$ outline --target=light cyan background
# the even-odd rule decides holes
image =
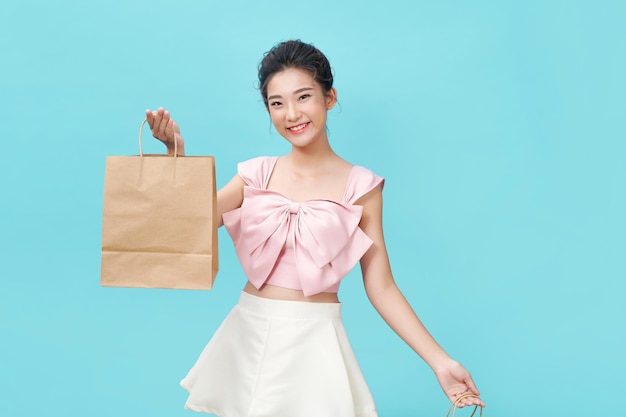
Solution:
[[[182,127],[189,155],[216,155],[219,186],[235,173],[236,162],[253,156],[285,153],[289,149],[271,127],[255,87],[256,66],[263,53],[278,41],[299,37],[325,51],[335,69],[340,105],[328,119],[332,145],[341,155],[386,177],[384,223],[394,273],[407,298],[443,346],[471,370],[488,405],[486,416],[561,416],[612,415],[626,393],[626,309],[623,295],[626,290],[626,139],[624,133],[626,54],[626,5],[620,1],[330,1],[304,2],[188,1],[4,1],[0,5],[0,120],[2,144],[0,215],[0,416],[172,417],[196,415],[182,408],[186,393],[177,385],[236,299],[245,281],[225,230],[220,230],[221,269],[213,292],[99,288],[101,206],[105,156],[137,154],[135,135],[144,109],[167,105]],[[383,417],[444,416],[447,402],[431,372],[385,325],[367,302],[357,268],[342,286],[346,327]],[[162,148],[152,141],[149,151],[160,152]]]

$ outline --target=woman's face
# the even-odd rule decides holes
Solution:
[[[294,146],[304,147],[323,140],[327,142],[326,127],[326,121],[327,111],[336,105],[336,93],[335,88],[325,94],[320,85],[314,79],[308,71],[294,68],[289,68],[273,75],[268,84],[267,91],[267,106],[273,124],[277,131]]]

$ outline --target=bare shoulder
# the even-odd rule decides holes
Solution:
[[[354,165],[342,159],[336,163],[333,167],[332,171],[335,178],[339,181],[344,181],[350,176],[351,172],[354,167]]]
[[[334,164],[336,170],[339,171],[344,172],[349,171],[356,165],[338,156]]]

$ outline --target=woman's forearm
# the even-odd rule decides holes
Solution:
[[[385,285],[367,289],[368,297],[374,307],[385,321],[400,337],[404,341],[435,371],[451,361],[451,359],[424,326],[394,282]]]

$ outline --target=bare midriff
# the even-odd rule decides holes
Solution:
[[[249,294],[259,297],[276,300],[297,301],[321,303],[338,303],[339,301],[336,293],[323,292],[309,296],[305,296],[301,290],[296,290],[270,285],[263,285],[260,289],[256,289],[249,281],[244,288],[243,291]]]

